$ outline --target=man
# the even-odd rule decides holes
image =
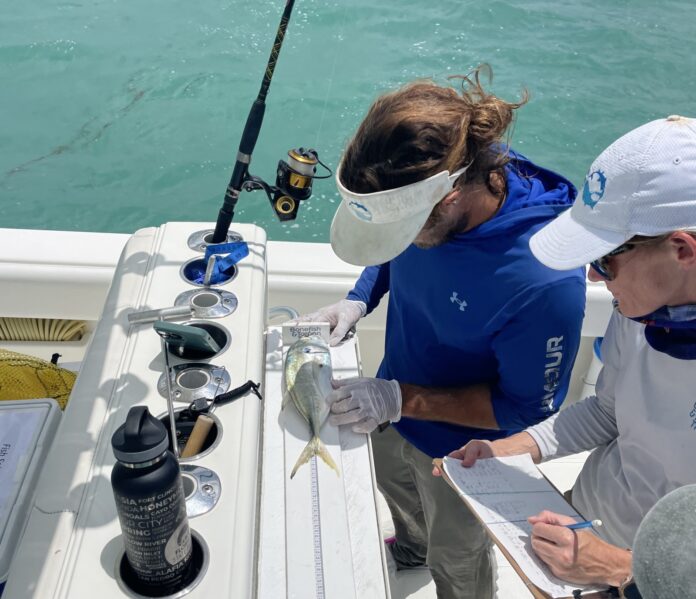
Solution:
[[[472,465],[477,458],[528,453],[537,461],[593,449],[572,490],[572,504],[585,518],[603,520],[597,532],[567,530],[568,518],[546,511],[532,518],[532,548],[557,576],[575,583],[602,583],[622,588],[630,586],[632,559],[630,548],[640,522],[653,505],[669,491],[696,481],[696,402],[696,188],[696,120],[675,116],[645,124],[615,141],[594,161],[586,181],[601,180],[600,187],[590,194],[588,184],[572,208],[533,236],[529,244],[536,258],[552,268],[566,269],[590,262],[590,280],[605,282],[615,299],[615,310],[602,346],[603,368],[596,386],[596,396],[589,397],[540,424],[501,441],[472,441],[451,455],[462,459],[464,467]]]
[[[336,254],[350,263],[368,265],[347,298],[303,318],[329,321],[334,326],[332,342],[336,342],[389,292],[385,355],[376,378],[343,379],[330,397],[333,424],[351,425],[357,432],[371,432],[380,424],[391,422],[395,425],[371,435],[378,484],[390,507],[396,530],[396,543],[390,546],[398,569],[428,564],[441,599],[485,599],[494,595],[490,545],[483,529],[444,482],[430,476],[432,456],[443,456],[473,437],[500,438],[554,414],[565,397],[578,345],[585,298],[584,272],[558,273],[539,264],[528,251],[528,236],[569,206],[576,192],[565,178],[535,165],[500,143],[519,104],[510,104],[484,91],[476,75],[461,92],[426,82],[415,83],[376,99],[346,151],[336,177],[342,201],[331,227],[331,241]]]

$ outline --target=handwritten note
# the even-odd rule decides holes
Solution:
[[[27,451],[33,441],[40,414],[35,411],[18,409],[16,410],[4,410],[0,419],[0,526],[1,531],[4,527],[5,521],[9,516],[16,494],[20,491],[16,483],[21,481],[20,475],[23,475],[27,464]]]
[[[529,456],[525,455],[479,460],[472,468],[463,468],[460,461],[452,458],[444,458],[443,465],[446,473],[456,490],[534,585],[554,598],[572,597],[574,589],[597,590],[601,588],[569,584],[555,577],[534,553],[530,542],[531,526],[526,519],[545,509],[573,517],[580,522],[581,517],[543,476]]]

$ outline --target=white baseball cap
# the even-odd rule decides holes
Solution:
[[[591,166],[583,187],[570,210],[566,211],[531,237],[529,246],[536,258],[549,267],[559,270],[572,269],[589,263],[609,253],[636,235],[655,236],[681,229],[694,229],[696,225],[696,120],[680,116],[669,116],[646,124],[622,136],[601,153]]]
[[[446,170],[428,178],[402,187],[365,194],[356,193],[349,190],[340,182],[341,167],[337,168],[336,181],[342,200],[332,222],[330,236],[332,248],[341,259],[354,265],[367,266],[385,263],[402,253],[418,235],[435,205],[443,199],[452,188],[457,179],[466,171],[468,165],[451,174]]]

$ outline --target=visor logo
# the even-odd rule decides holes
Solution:
[[[369,222],[372,220],[372,215],[369,209],[364,205],[355,201],[349,202],[349,206],[352,211],[356,216],[362,220]]]
[[[600,169],[592,172],[586,176],[582,192],[582,197],[583,203],[593,209],[603,196],[605,191],[606,181],[606,177]]]

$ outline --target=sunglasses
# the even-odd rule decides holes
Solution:
[[[611,281],[613,280],[615,275],[612,271],[610,265],[610,259],[616,256],[636,248],[636,243],[625,243],[598,259],[590,263],[590,267],[602,277],[606,280]]]
[[[606,280],[613,281],[616,275],[611,268],[611,258],[631,250],[639,246],[657,245],[661,243],[665,240],[670,237],[671,233],[667,233],[659,236],[646,236],[638,235],[633,237],[628,241],[602,257],[590,263],[591,268]]]

